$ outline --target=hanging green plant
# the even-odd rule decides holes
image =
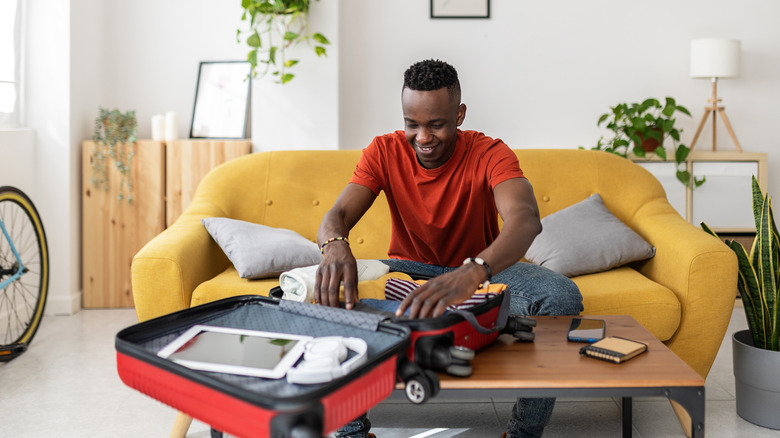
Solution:
[[[243,10],[242,21],[249,21],[249,28],[246,43],[250,48],[247,59],[251,66],[251,74],[253,78],[263,77],[270,72],[273,76],[277,76],[277,82],[283,84],[287,83],[293,79],[295,75],[289,72],[290,68],[299,63],[299,59],[287,59],[286,48],[305,42],[311,46],[318,57],[327,56],[326,45],[330,44],[329,40],[320,33],[310,33],[308,23],[310,0],[241,0]],[[237,42],[241,42],[241,29],[237,29]],[[263,68],[258,72],[258,64]]]
[[[137,138],[137,123],[135,111],[129,111],[123,114],[118,109],[110,110],[100,107],[98,116],[95,120],[93,137],[94,145],[91,155],[92,176],[91,182],[94,187],[105,190],[109,190],[108,169],[108,161],[112,161],[120,175],[120,182],[118,196],[119,203],[125,198],[131,205],[133,198],[133,188],[130,176],[133,158],[135,153],[134,149]]]

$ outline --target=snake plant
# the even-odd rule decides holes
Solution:
[[[738,288],[742,299],[748,325],[755,347],[780,352],[780,323],[778,303],[780,299],[780,236],[773,217],[771,197],[762,193],[755,176],[752,180],[752,200],[756,231],[756,235],[749,255],[741,244],[735,241],[725,240],[726,244],[736,253],[738,260]],[[702,223],[703,230],[717,237],[714,231]]]

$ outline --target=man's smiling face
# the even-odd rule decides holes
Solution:
[[[402,107],[404,119],[405,135],[408,143],[414,149],[420,164],[424,167],[430,169],[440,167],[451,157],[454,151],[457,137],[457,129],[461,124],[465,116],[466,106],[453,99],[446,87],[430,91],[421,91],[404,88],[402,92]]]

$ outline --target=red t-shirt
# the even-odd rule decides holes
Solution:
[[[415,152],[408,143],[402,131],[376,137],[363,153],[350,182],[365,186],[377,194],[384,189],[388,202],[392,220],[392,233],[388,255],[393,258],[417,261],[440,266],[459,266],[466,257],[473,257],[490,245],[499,234],[498,217],[492,190],[497,184],[512,178],[524,177],[514,152],[500,140],[490,138],[479,132],[458,130],[455,150],[447,162],[436,169],[426,169],[418,163]]]

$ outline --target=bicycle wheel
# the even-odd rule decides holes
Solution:
[[[0,362],[8,361],[25,351],[35,334],[42,319],[47,298],[49,275],[48,249],[44,229],[39,215],[33,203],[21,190],[11,187],[0,187]]]

